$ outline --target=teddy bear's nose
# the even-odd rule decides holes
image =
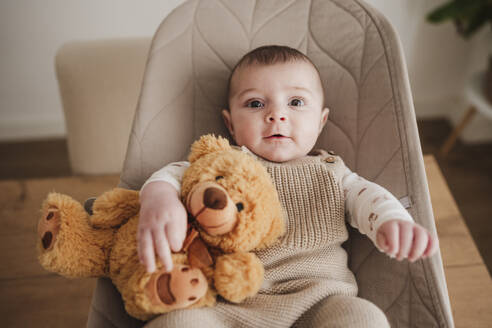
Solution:
[[[217,188],[213,187],[210,187],[205,190],[203,198],[204,205],[208,208],[219,210],[225,208],[227,204],[227,195],[221,190]]]

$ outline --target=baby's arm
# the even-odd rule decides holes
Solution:
[[[170,164],[152,175],[143,186],[140,192],[140,197],[141,207],[137,233],[138,251],[140,262],[145,265],[148,272],[155,272],[155,255],[156,252],[167,271],[172,270],[172,262],[170,249],[176,252],[180,250],[186,233],[187,219],[186,210],[179,198],[180,182],[184,171],[189,164],[185,162],[179,162]]]
[[[344,190],[347,219],[351,225],[358,229],[369,237],[379,249],[387,254],[400,260],[407,258],[412,262],[418,259],[432,255],[438,248],[437,238],[420,225],[414,222],[410,215],[393,195],[383,187],[364,179],[346,168],[342,181],[342,185]]]

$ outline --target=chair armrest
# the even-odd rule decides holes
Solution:
[[[58,50],[55,60],[56,71],[65,117],[70,162],[73,173],[78,174],[110,174],[119,173],[122,168],[130,131],[143,77],[146,60],[150,44],[150,38],[128,38],[124,39],[96,40],[71,42],[64,45]]]

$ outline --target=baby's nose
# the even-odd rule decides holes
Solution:
[[[271,122],[273,122],[277,120],[281,121],[285,121],[286,120],[285,116],[280,116],[277,118],[273,117],[275,116],[271,116],[267,119]]]
[[[282,111],[276,110],[272,110],[274,111],[270,111],[267,116],[267,121],[270,122],[282,121],[286,121],[286,115]]]

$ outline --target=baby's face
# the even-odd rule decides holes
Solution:
[[[233,75],[230,88],[230,111],[223,110],[222,114],[229,131],[239,146],[245,146],[254,153],[265,159],[276,162],[284,162],[304,156],[312,149],[328,117],[328,109],[323,108],[323,97],[321,85],[316,69],[306,62],[296,61],[297,62],[280,63],[273,65],[252,65],[240,68]]]

